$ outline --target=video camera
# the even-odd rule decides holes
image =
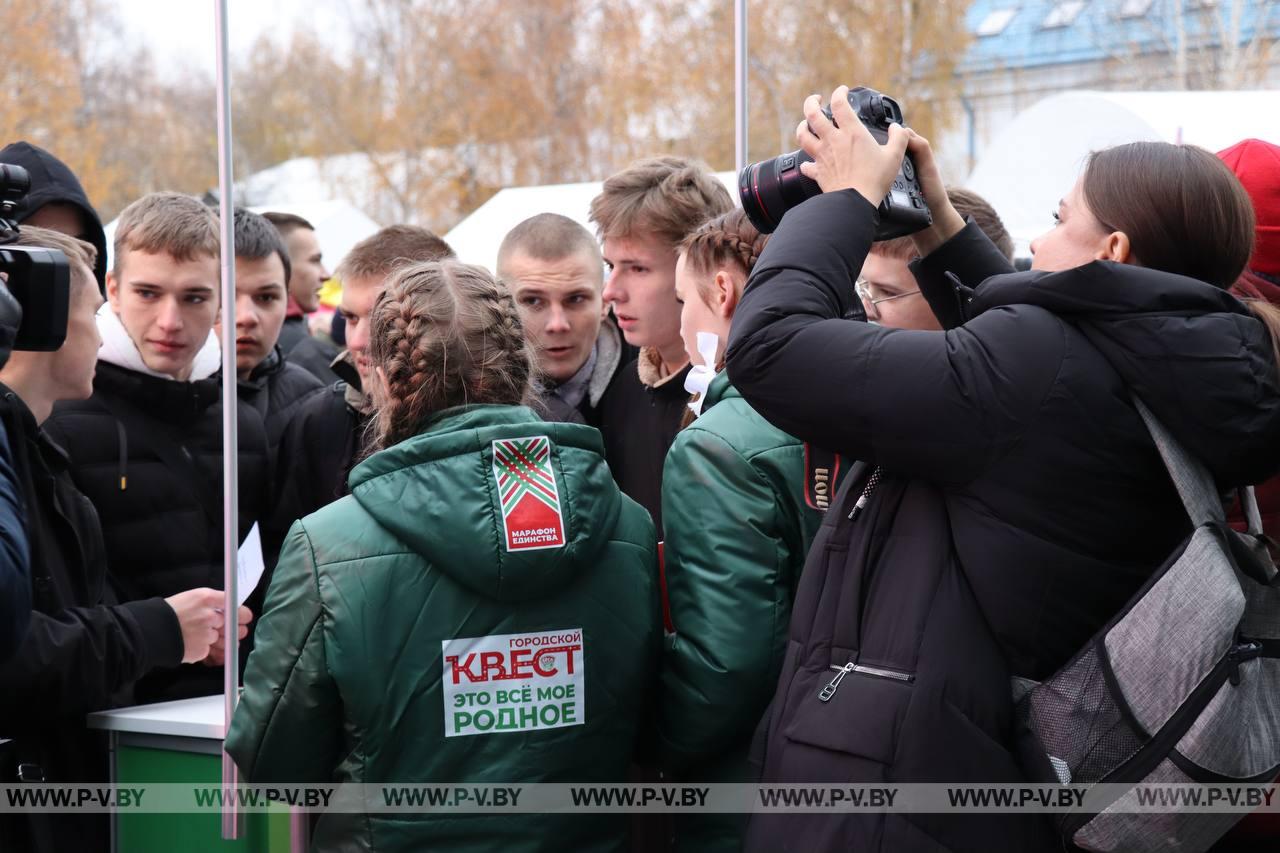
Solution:
[[[16,165],[0,164],[0,270],[7,279],[0,284],[0,368],[6,363],[12,350],[53,351],[61,347],[66,337],[70,287],[70,263],[61,251],[50,248],[11,245],[19,236],[19,227],[14,217],[17,207],[30,189],[30,179],[26,169]]]
[[[823,191],[818,184],[801,173],[800,165],[813,159],[802,149],[768,160],[746,166],[739,175],[739,193],[744,212],[761,233],[772,233],[788,210]],[[914,162],[908,153],[904,159],[889,193],[879,204],[879,222],[874,236],[877,241],[891,239],[920,231],[932,223],[931,215],[916,175]],[[859,87],[848,90],[848,101],[858,118],[881,145],[887,143],[889,123],[903,124],[902,110],[896,100],[869,88]],[[823,113],[836,125],[831,108],[823,107]]]

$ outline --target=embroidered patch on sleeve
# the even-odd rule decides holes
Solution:
[[[493,471],[498,491],[508,552],[563,547],[566,543],[563,517],[555,478],[550,459],[551,443],[546,435],[525,438],[496,440],[492,443]]]
[[[531,633],[442,640],[443,680],[443,709],[446,737],[533,731],[585,724],[585,644],[581,628]]]

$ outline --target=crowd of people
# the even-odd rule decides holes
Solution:
[[[822,194],[789,211],[774,235],[761,234],[705,165],[671,155],[638,161],[605,181],[588,214],[596,233],[559,214],[533,211],[503,239],[494,271],[460,262],[444,239],[417,225],[390,225],[357,244],[334,268],[342,299],[332,327],[313,334],[308,318],[329,275],[312,224],[292,214],[234,212],[239,538],[260,534],[268,571],[238,615],[244,689],[225,747],[252,782],[1007,781],[1028,778],[1015,749],[1010,679],[1051,677],[1139,591],[1191,528],[1133,400],[1140,399],[1227,490],[1257,484],[1269,533],[1280,537],[1280,359],[1280,147],[1250,139],[1217,156],[1191,146],[1139,142],[1094,153],[1032,249],[1031,270],[1015,272],[1012,239],[984,199],[943,183],[927,140],[897,125],[880,146],[835,92],[833,123],[810,98],[797,135]],[[109,269],[103,227],[75,176],[48,151],[15,142],[0,157],[32,172],[19,242],[63,251],[73,272],[66,343],[56,352],[15,352],[0,371],[0,421],[9,443],[0,463],[0,541],[29,555],[29,600],[0,668],[0,736],[13,739],[0,772],[17,781],[105,781],[106,745],[83,724],[92,710],[220,693],[227,643],[223,606],[222,429],[218,214],[194,198],[160,191],[135,201],[119,215]],[[674,822],[562,813],[470,816],[320,815],[312,836],[316,850],[1052,850],[1057,844],[1039,816],[854,813],[686,814]],[[109,825],[101,815],[0,814],[3,850],[107,850]],[[909,151],[934,221],[912,236],[876,242],[877,208]]]

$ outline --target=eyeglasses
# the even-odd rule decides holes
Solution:
[[[862,278],[858,278],[855,283],[855,291],[868,308],[873,308],[882,302],[898,299],[921,293],[920,289],[887,296],[876,296],[875,285]]]

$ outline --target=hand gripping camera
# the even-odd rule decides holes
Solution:
[[[744,167],[739,176],[739,192],[744,212],[761,233],[772,233],[788,210],[822,192],[818,184],[801,173],[800,164],[813,160],[802,149]],[[931,225],[931,215],[917,179],[913,160],[908,153],[904,159],[889,193],[878,205],[879,223],[874,237],[878,241],[908,235]],[[881,145],[887,143],[889,123],[903,124],[901,106],[893,99],[869,88],[858,87],[849,90],[848,101],[858,118]],[[824,114],[835,124],[831,108],[823,107]]]
[[[14,218],[16,208],[29,190],[30,180],[25,168],[0,163],[0,272],[4,272],[6,280],[0,283],[0,368],[6,363],[12,350],[53,351],[61,347],[66,335],[69,300],[70,266],[67,257],[58,249],[8,245],[18,238],[19,227]]]

